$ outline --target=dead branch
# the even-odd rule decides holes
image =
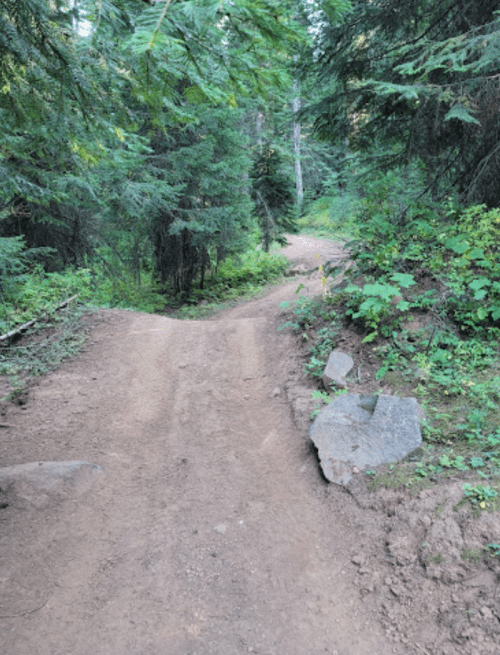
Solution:
[[[47,317],[48,313],[45,313],[34,319],[33,319],[11,331],[5,334],[0,336],[0,342],[8,340],[24,331],[36,323],[43,319]],[[67,306],[71,301],[78,297],[79,294],[76,294],[61,303],[54,309],[52,313],[58,311],[63,308]]]

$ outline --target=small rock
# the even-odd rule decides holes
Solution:
[[[347,387],[345,377],[349,371],[354,367],[354,361],[350,356],[340,351],[333,351],[330,355],[323,374],[322,379],[324,385],[327,390],[331,386],[342,389]]]
[[[278,387],[277,387],[273,389],[274,390],[270,393],[270,397],[273,398],[279,397],[281,394],[281,389]]]
[[[351,560],[354,564],[358,566],[362,566],[364,564],[365,560],[365,558],[361,555],[354,555],[351,559]]]
[[[227,528],[226,524],[222,523],[216,526],[215,525],[214,531],[215,531],[221,534],[225,534],[227,530]]]
[[[306,266],[302,264],[299,264],[294,267],[289,269],[285,272],[285,275],[290,277],[302,274],[306,274],[307,270]]]
[[[486,606],[484,606],[480,608],[480,612],[483,617],[487,619],[491,619],[493,618],[493,614],[490,608]]]
[[[466,639],[468,639],[474,636],[475,632],[474,628],[472,627],[468,627],[462,631],[460,636],[461,636]]]
[[[411,383],[411,388],[414,389],[419,385],[425,385],[428,381],[430,376],[429,372],[421,368],[417,368],[414,374],[413,379]]]
[[[390,590],[396,597],[400,597],[404,592],[404,587],[400,585],[392,585],[390,586]]]

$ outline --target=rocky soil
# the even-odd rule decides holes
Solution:
[[[344,256],[340,244],[294,236],[285,252],[300,268],[301,275],[258,300],[236,306],[207,321],[182,321],[112,309],[85,317],[90,337],[83,353],[56,371],[32,382],[22,404],[4,403],[1,409],[0,467],[35,462],[85,461],[103,469],[85,479],[66,477],[62,486],[41,489],[27,483],[0,483],[0,655],[233,655],[244,652],[265,655],[500,655],[500,558],[480,555],[488,542],[500,542],[499,516],[456,507],[462,495],[462,481],[452,479],[411,496],[406,490],[369,490],[368,476],[361,474],[346,488],[324,481],[308,433],[313,383],[303,374],[304,356],[293,334],[276,329],[286,318],[280,302],[294,299],[299,282],[307,295],[321,292],[320,274],[307,272],[327,260]],[[375,381],[362,378],[368,390],[376,389]]]

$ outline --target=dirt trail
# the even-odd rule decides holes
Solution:
[[[14,498],[0,516],[0,655],[235,655],[246,652],[264,655],[379,655],[414,652],[386,640],[369,600],[363,603],[352,572],[351,557],[366,537],[366,525],[352,523],[353,498],[339,490],[332,490],[320,477],[316,456],[293,421],[284,386],[305,383],[291,336],[277,332],[280,300],[295,298],[296,279],[263,298],[227,311],[212,321],[182,322],[162,317],[121,311],[103,311],[84,353],[36,383],[24,408],[8,407],[3,418],[10,426],[0,448],[0,466],[36,461],[86,460],[105,469],[88,491],[45,499],[38,504]],[[338,246],[326,244],[321,260],[315,259],[320,242],[294,239],[301,259],[314,265],[333,254],[340,255]],[[302,280],[311,293],[319,288],[318,276]]]

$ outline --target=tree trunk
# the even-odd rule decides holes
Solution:
[[[259,153],[262,154],[263,143],[262,136],[262,131],[263,121],[264,117],[262,112],[258,111],[257,114],[256,122],[256,126],[257,144],[259,149]]]
[[[294,86],[295,97],[293,101],[294,124],[293,129],[294,150],[295,156],[296,191],[297,197],[297,205],[300,212],[303,202],[303,184],[301,160],[301,126],[298,117],[301,105],[300,94],[300,86],[297,80],[295,81]]]

